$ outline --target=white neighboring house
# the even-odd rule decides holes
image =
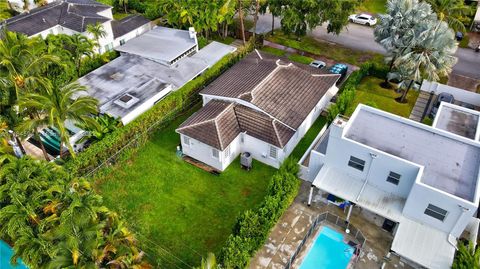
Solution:
[[[107,35],[99,39],[99,48],[97,52],[102,53],[108,51],[145,32],[152,28],[151,22],[145,18],[139,15],[133,15],[126,17],[121,20],[113,20],[112,7],[92,0],[62,0],[49,3],[43,6],[35,8],[8,19],[3,24],[8,30],[25,34],[30,37],[41,36],[44,38],[50,34],[65,34],[70,35],[77,34],[81,34],[93,40],[92,35],[86,31],[89,24],[101,23]]]
[[[180,134],[182,149],[183,153],[216,169],[222,171],[242,153],[249,152],[253,158],[271,166],[278,168],[284,159],[288,157],[296,145],[312,125],[325,107],[338,90],[335,84],[341,75],[327,73],[323,71],[306,65],[294,64],[284,58],[280,59],[272,55],[252,52],[200,92],[203,99],[203,107],[178,127],[176,131]]]
[[[121,120],[123,124],[127,124],[150,108],[170,93],[178,89],[199,75],[226,55],[235,51],[234,47],[216,42],[210,43],[199,51],[195,30],[181,30],[163,27],[157,27],[133,39],[115,49],[121,52],[121,56],[80,78],[78,82],[87,87],[87,94],[97,99],[100,106],[100,113],[110,115]]]
[[[326,131],[314,141],[310,150],[301,161],[302,178],[311,181],[314,186],[321,190],[351,202],[357,206],[379,215],[395,226],[391,228],[395,237],[390,249],[417,267],[434,268],[450,268],[453,261],[457,240],[470,222],[474,222],[479,203],[480,133],[480,113],[459,106],[442,103],[433,127],[429,126],[360,104],[349,119],[338,116]]]

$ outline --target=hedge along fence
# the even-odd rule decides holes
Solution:
[[[128,154],[135,152],[141,146],[147,142],[151,133],[165,127],[169,123],[179,114],[187,110],[197,103],[201,102],[199,91],[230,67],[241,59],[253,49],[253,45],[250,41],[247,45],[239,49],[234,53],[226,56],[202,74],[174,92],[170,94],[152,108],[127,125],[120,128],[109,134],[102,140],[93,144],[75,158],[67,161],[65,165],[67,169],[77,176],[90,176],[103,165],[107,163],[113,163],[124,150],[129,149]]]
[[[374,76],[380,78],[385,78],[389,71],[385,66],[381,66],[373,62],[366,62],[360,66],[360,69],[353,72],[350,75],[341,87],[340,92],[335,104],[331,106],[328,111],[327,120],[330,122],[332,122],[338,114],[342,114],[346,111],[353,101],[355,97],[355,90],[356,88],[366,76]]]
[[[228,238],[224,246],[220,252],[220,262],[224,268],[246,268],[256,251],[262,247],[269,235],[271,230],[285,211],[291,204],[298,193],[300,182],[296,176],[299,170],[297,161],[290,157],[286,159],[278,171],[271,177],[266,197],[257,209],[247,210],[240,216],[233,230],[233,232]]]

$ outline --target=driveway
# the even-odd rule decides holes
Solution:
[[[370,51],[378,53],[385,54],[386,52],[382,46],[375,42],[373,34],[373,27],[369,27],[356,24],[349,24],[339,35],[327,34],[326,25],[319,26],[309,33],[310,36],[318,40],[336,43],[352,49],[364,51]],[[476,80],[480,80],[480,53],[477,53],[472,49],[459,48],[455,54],[458,59],[457,63],[453,68],[453,74],[471,78]],[[257,32],[261,32],[266,30],[271,31],[271,15],[269,14],[259,15],[259,20],[257,24]],[[280,18],[275,18],[275,27],[276,29],[280,28]]]

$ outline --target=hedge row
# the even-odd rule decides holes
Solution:
[[[246,268],[252,257],[256,252],[265,242],[271,230],[285,211],[293,201],[297,194],[299,189],[300,183],[296,176],[299,168],[297,162],[291,158],[287,158],[278,171],[271,177],[267,194],[260,206],[256,209],[245,211],[238,220],[234,228],[233,232],[228,238],[220,254],[220,262],[224,268]]]
[[[186,110],[201,100],[198,92],[209,83],[242,58],[253,49],[250,41],[245,47],[241,48],[234,53],[226,56],[202,74],[179,89],[172,93],[152,108],[127,125],[109,134],[102,140],[92,145],[74,159],[68,160],[64,166],[77,176],[84,176],[105,162],[128,145],[133,152],[148,140],[149,134],[173,120],[176,115]]]
[[[388,74],[388,70],[385,66],[381,66],[373,62],[366,62],[360,66],[360,69],[353,72],[349,76],[342,86],[340,90],[341,92],[338,97],[335,104],[330,107],[328,112],[327,119],[329,122],[333,121],[338,114],[342,114],[346,111],[353,101],[355,97],[355,91],[356,87],[360,84],[364,77],[369,76],[373,76],[381,78],[385,78]]]

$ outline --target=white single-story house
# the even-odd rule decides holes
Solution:
[[[349,213],[354,206],[374,213],[385,220],[383,225],[389,226],[394,236],[391,250],[416,268],[451,268],[457,244],[457,240],[471,222],[475,222],[480,199],[479,176],[480,171],[479,112],[455,105],[442,103],[434,123],[433,127],[360,104],[349,119],[339,115],[324,133],[319,135],[301,161],[301,178],[312,182],[312,186],[350,202]]]
[[[200,50],[198,48],[196,34],[193,28],[189,30],[181,30],[163,27],[157,27],[131,40],[116,49],[121,52],[121,56],[80,78],[78,82],[87,87],[87,94],[97,99],[100,105],[100,113],[110,115],[121,120],[123,124],[127,124],[150,108],[171,92],[177,90],[203,72],[223,57],[237,49],[234,47],[216,42],[212,42]]]
[[[128,16],[120,20],[113,20],[112,7],[92,0],[62,0],[48,3],[45,5],[30,10],[8,19],[3,23],[6,28],[11,31],[22,33],[30,37],[40,36],[44,38],[50,34],[65,34],[70,35],[77,34],[81,34],[91,39],[94,39],[92,35],[87,32],[87,25],[100,23],[107,34],[98,40],[99,44],[97,51],[101,53],[108,51],[145,32],[151,29],[152,25],[150,21],[140,15],[134,15]]]
[[[242,153],[249,152],[253,158],[271,166],[278,168],[284,159],[288,157],[291,152],[315,121],[325,107],[338,90],[336,83],[341,76],[300,64],[295,64],[284,58],[257,52],[251,53],[223,74],[200,92],[203,99],[203,107],[178,127],[176,131],[180,134],[182,149],[183,153],[216,169],[222,171]]]

